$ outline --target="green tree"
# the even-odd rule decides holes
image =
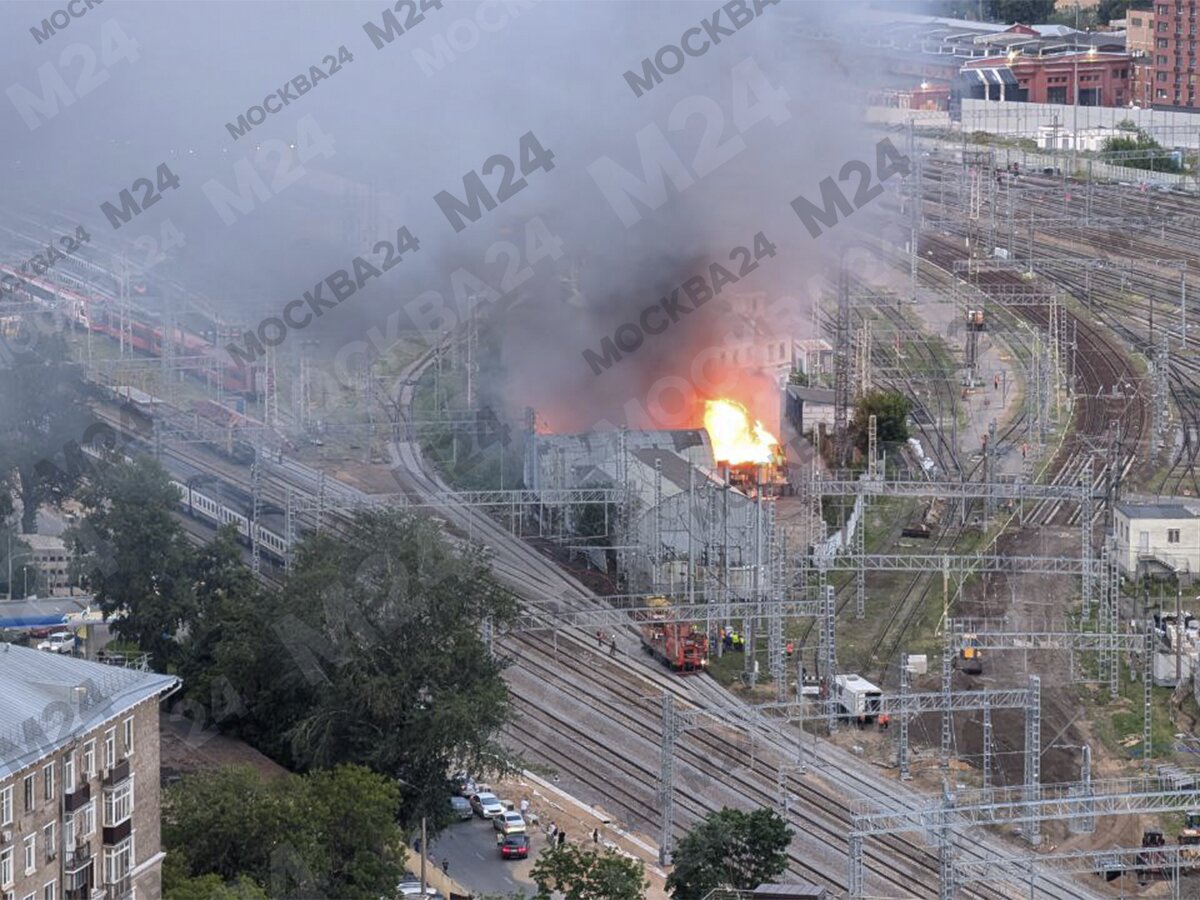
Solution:
[[[423,814],[438,822],[447,818],[448,773],[461,766],[473,771],[499,771],[510,765],[510,757],[495,739],[512,712],[500,662],[480,639],[485,617],[498,629],[516,613],[512,595],[495,584],[483,555],[461,553],[444,539],[434,522],[395,510],[360,514],[343,538],[326,533],[310,535],[298,549],[293,574],[285,588],[255,608],[234,611],[238,628],[226,628],[210,653],[218,674],[235,686],[248,712],[230,726],[265,753],[297,769],[324,768],[343,762],[366,766],[408,785],[401,806],[402,824],[412,827]]]
[[[303,776],[287,775],[269,781],[251,768],[231,767],[186,777],[163,793],[163,844],[173,862],[168,885],[169,892],[200,891],[196,880],[253,897],[253,888],[263,884],[271,896],[360,898],[372,900],[391,892],[404,870],[403,836],[393,817],[401,796],[396,782],[359,767],[344,766]]]
[[[1111,161],[1116,164],[1129,167],[1171,173],[1183,172],[1183,166],[1178,162],[1155,140],[1145,131],[1139,128],[1129,120],[1124,120],[1117,125],[1117,129],[1129,135],[1106,139],[1103,149],[1105,153],[1118,153],[1137,152],[1139,156],[1130,158],[1116,158]]]
[[[1006,24],[1025,24],[1046,23],[1053,15],[1056,4],[1055,0],[986,0],[984,4],[985,14],[989,20]]]
[[[676,900],[700,900],[715,888],[725,887],[741,890],[750,890],[777,877],[787,869],[787,851],[793,832],[774,810],[761,808],[749,813],[727,807],[709,815],[682,840],[674,855],[674,868],[667,880],[667,888]]]
[[[82,526],[67,531],[76,551],[75,569],[93,592],[102,611],[114,619],[114,631],[152,654],[160,670],[178,655],[178,646],[173,637],[192,616],[192,577],[195,555],[174,513],[180,495],[166,471],[153,459],[143,457],[131,462],[116,462],[99,467],[78,494],[86,512]]]
[[[893,390],[874,390],[861,396],[856,402],[850,428],[856,446],[863,452],[867,452],[869,439],[869,420],[871,415],[876,415],[877,440],[881,442],[894,442],[906,440],[908,436],[907,418],[912,408],[912,402],[900,392]]]
[[[543,851],[538,857],[530,875],[539,888],[534,900],[550,900],[554,896],[561,895],[567,900],[642,900],[650,884],[645,875],[645,866],[640,860],[632,859],[609,848],[601,853],[576,843],[569,843]]]
[[[78,445],[87,435],[91,419],[83,399],[83,379],[79,367],[69,361],[65,342],[60,335],[41,335],[34,350],[13,353],[4,345],[9,357],[0,369],[0,476],[7,488],[0,491],[0,513],[6,518],[13,510],[9,489],[16,486],[22,503],[21,528],[24,533],[36,533],[36,513],[41,506],[61,503],[76,485],[83,470],[79,460]]]

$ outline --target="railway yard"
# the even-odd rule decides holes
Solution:
[[[523,601],[518,624],[486,637],[511,663],[505,675],[518,714],[503,735],[510,749],[554,773],[559,786],[655,845],[662,872],[686,828],[722,806],[776,808],[797,832],[788,852],[790,873],[843,897],[1031,897],[1200,896],[1191,856],[1152,867],[1141,842],[1147,829],[1177,831],[1184,812],[1200,808],[1200,782],[1187,764],[1198,712],[1191,677],[1159,685],[1160,638],[1150,617],[1193,601],[1193,573],[1166,559],[1170,579],[1127,572],[1117,559],[1152,563],[1117,527],[1123,505],[1200,502],[1200,348],[1191,323],[1200,323],[1200,197],[1146,185],[1024,173],[1018,151],[912,143],[913,171],[873,214],[905,237],[883,242],[873,224],[856,221],[855,251],[873,264],[829,273],[821,327],[831,343],[832,414],[824,448],[792,457],[814,443],[781,416],[767,461],[733,456],[717,433],[684,441],[678,428],[583,440],[508,418],[525,483],[464,490],[431,447],[436,440],[470,443],[479,419],[467,383],[478,330],[503,329],[503,309],[469,320],[434,348],[413,336],[394,349],[388,384],[342,397],[363,420],[312,432],[308,412],[273,413],[260,388],[225,379],[222,360],[182,340],[170,357],[192,380],[167,372],[162,325],[147,321],[141,345],[111,313],[127,294],[110,252],[96,244],[43,279],[8,268],[31,315],[53,306],[98,390],[94,409],[124,455],[155,454],[183,494],[179,513],[198,542],[219,522],[237,525],[256,574],[284,584],[294,543],[307,531],[340,528],[357,509],[395,505],[434,515],[457,543],[488,550],[496,577]],[[909,442],[851,450],[844,435],[857,394],[875,386],[909,398]],[[7,258],[16,259],[63,226],[12,218],[0,230]],[[590,547],[574,531],[586,507],[604,514]],[[458,392],[450,413],[430,414],[433,391]],[[83,449],[111,459],[113,440]],[[233,396],[248,401],[226,419]]]

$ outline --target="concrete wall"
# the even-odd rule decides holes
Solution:
[[[1036,138],[1039,127],[1057,125],[1074,130],[1101,127],[1113,127],[1125,120],[1130,120],[1146,131],[1165,147],[1200,147],[1200,114],[1121,107],[1076,107],[1064,104],[1042,104],[1007,101],[991,101],[964,99],[962,103],[962,126],[967,132],[978,131]]]

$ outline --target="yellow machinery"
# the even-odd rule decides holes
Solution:
[[[983,670],[981,649],[979,649],[977,636],[973,634],[965,634],[963,647],[959,650],[959,665],[964,674],[975,675],[981,674]]]

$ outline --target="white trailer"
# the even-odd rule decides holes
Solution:
[[[834,689],[835,697],[846,716],[854,717],[863,716],[866,721],[873,721],[879,713],[882,692],[879,688],[856,674],[836,675]]]

